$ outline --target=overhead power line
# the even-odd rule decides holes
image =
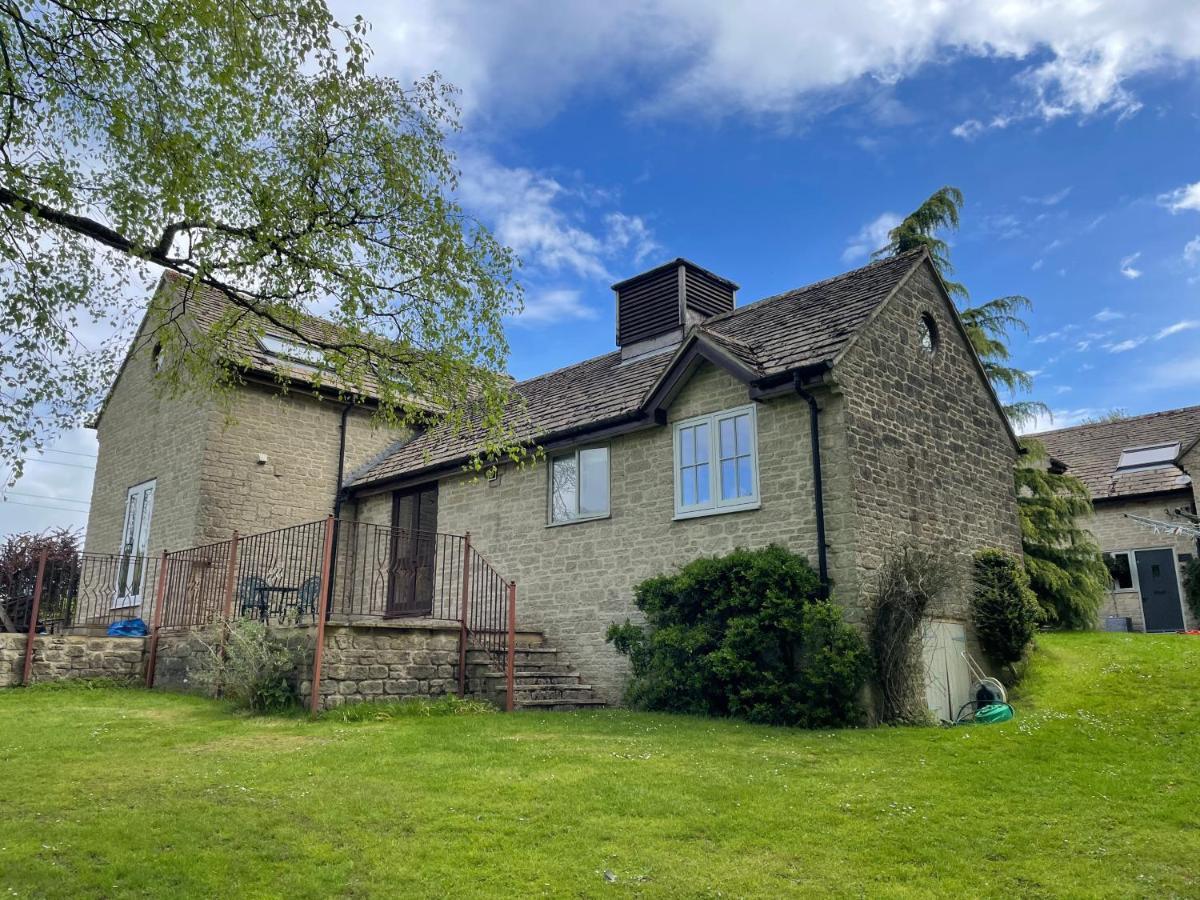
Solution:
[[[44,509],[76,513],[85,513],[89,510],[76,507],[54,506],[47,504],[14,500],[4,500],[3,504],[26,506]]]
[[[84,469],[94,471],[95,465],[87,465],[81,464],[42,458],[23,458],[23,461],[30,463],[42,463]]]
[[[90,505],[90,500],[85,499],[35,493],[31,493],[11,490],[0,491],[0,496],[6,497],[11,496],[59,501],[63,502],[78,503]]]

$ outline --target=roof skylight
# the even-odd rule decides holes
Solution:
[[[1121,454],[1117,467],[1118,472],[1153,468],[1171,465],[1177,457],[1180,449],[1179,441],[1171,443],[1124,449]]]
[[[305,363],[314,366],[320,366],[322,362],[322,354],[317,348],[272,335],[264,335],[259,338],[259,344],[270,355],[280,360]]]

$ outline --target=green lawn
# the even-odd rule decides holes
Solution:
[[[711,896],[834,894],[852,896],[1200,896],[1200,638],[1081,634],[1043,637],[1013,723],[969,728],[807,732],[680,717],[621,712],[412,717],[363,722],[243,717],[207,700],[132,690],[41,687],[0,691],[0,896]]]

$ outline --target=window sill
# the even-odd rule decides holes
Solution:
[[[697,518],[756,510],[761,507],[761,502],[757,500],[751,503],[727,506],[714,507],[678,512],[673,516],[673,521],[678,521]]]
[[[580,524],[607,520],[611,518],[611,513],[595,516],[581,517],[576,519],[557,522],[551,522],[544,525],[545,528],[557,528]]]

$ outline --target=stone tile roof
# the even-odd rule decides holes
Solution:
[[[222,292],[205,284],[195,285],[187,277],[168,270],[163,274],[163,288],[169,292],[169,303],[182,303],[182,309],[200,330],[212,328],[232,304]],[[248,358],[250,371],[300,382],[311,382],[316,370],[301,363],[280,358],[269,353],[247,333],[232,330],[232,352]],[[295,329],[304,340],[315,342],[335,342],[338,338],[340,329],[333,323],[314,316],[301,316],[296,323]],[[296,336],[267,322],[263,324],[266,334],[274,335],[285,341],[297,343]],[[368,374],[359,392],[369,399],[375,398],[375,382]],[[336,390],[338,386],[335,379],[325,376],[321,384]]]
[[[1200,436],[1200,405],[1184,408],[1131,417],[1114,422],[1077,426],[1030,435],[1044,445],[1051,456],[1067,465],[1069,473],[1079,478],[1088,486],[1094,500],[1134,496],[1178,489],[1191,483],[1189,477],[1176,465],[1118,473],[1117,468],[1122,450],[1179,441],[1181,452]]]
[[[761,378],[824,362],[832,362],[877,308],[924,257],[920,250],[874,263],[827,280],[758,301],[707,320],[696,329]],[[666,351],[623,362],[617,351],[515,384],[516,397],[505,422],[520,439],[536,443],[637,417],[648,393],[677,356]],[[358,486],[464,462],[476,451],[484,434],[481,428],[466,428],[455,434],[446,427],[435,426],[396,446],[350,481]]]

